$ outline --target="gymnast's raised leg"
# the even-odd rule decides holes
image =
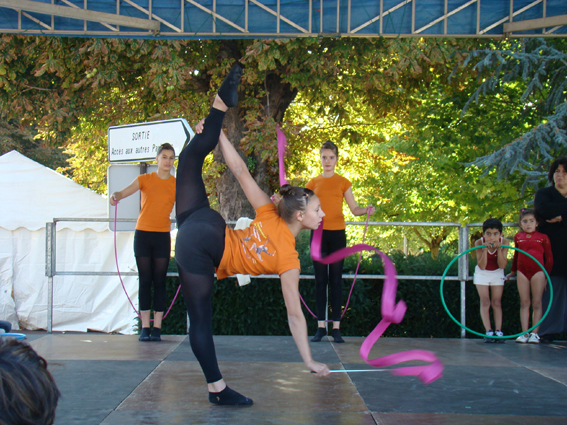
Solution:
[[[220,214],[210,208],[202,176],[202,169],[205,157],[215,148],[218,142],[224,116],[228,107],[236,106],[238,99],[238,84],[243,70],[236,64],[223,82],[209,114],[205,120],[203,132],[196,135],[180,154],[177,176],[176,203],[176,211],[179,230],[176,242],[176,258],[182,290],[186,303],[190,321],[189,337],[192,349],[202,368],[207,382],[210,402],[223,405],[251,405],[253,401],[226,386],[218,366],[212,332],[212,310],[211,299],[214,283],[214,269],[220,262],[224,251],[225,223]]]

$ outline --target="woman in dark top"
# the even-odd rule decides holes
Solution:
[[[539,333],[543,342],[549,342],[553,340],[553,335],[567,331],[567,192],[567,157],[560,157],[553,162],[548,173],[548,180],[552,185],[538,190],[535,196],[534,204],[536,213],[539,219],[538,231],[547,235],[550,239],[554,262],[550,275],[553,287],[553,296],[551,308],[549,313],[540,326]],[[543,297],[543,312],[547,310],[549,304],[550,290],[545,290]]]

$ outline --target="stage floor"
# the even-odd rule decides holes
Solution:
[[[371,358],[409,349],[422,349],[434,351],[445,365],[444,377],[426,386],[415,377],[397,377],[387,372],[355,373],[334,373],[326,378],[317,378],[305,369],[291,337],[269,336],[215,336],[219,366],[228,385],[254,400],[254,406],[241,408],[211,405],[208,401],[204,378],[191,350],[186,336],[164,336],[161,343],[140,343],[135,336],[99,334],[26,332],[30,344],[45,358],[62,394],[57,411],[56,425],[213,424],[251,425],[256,424],[284,425],[299,424],[352,425],[381,424],[393,425],[464,424],[519,424],[534,425],[567,424],[567,342],[533,345],[508,341],[504,344],[487,344],[479,339],[435,339],[389,338],[380,339],[371,352]],[[327,363],[331,369],[368,369],[357,353],[364,338],[346,337],[346,344],[334,344],[327,340],[310,344],[315,360]]]

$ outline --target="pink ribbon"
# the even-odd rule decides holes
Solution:
[[[284,160],[287,142],[285,135],[278,125],[276,127],[278,146],[279,174],[280,186],[281,186],[289,183],[285,177],[285,165]]]
[[[326,264],[330,264],[343,259],[350,255],[364,251],[375,251],[382,259],[384,266],[384,273],[386,277],[384,281],[381,306],[382,319],[370,334],[364,340],[360,349],[360,356],[368,364],[375,367],[381,367],[394,365],[404,362],[417,360],[431,363],[427,365],[395,368],[390,372],[397,376],[417,376],[423,383],[428,384],[442,377],[443,365],[434,353],[426,350],[411,350],[397,353],[369,360],[369,355],[372,348],[391,323],[400,323],[404,317],[407,307],[404,301],[395,302],[397,287],[396,269],[394,265],[386,255],[377,249],[367,244],[359,244],[339,250],[324,258],[321,255],[321,243],[323,228],[323,222],[314,233],[311,245],[311,256],[313,260]],[[285,135],[278,125],[276,128],[278,144],[279,170],[280,186],[288,183],[285,177],[285,168],[284,159],[287,142]]]
[[[321,244],[323,228],[323,222],[314,232],[311,247],[311,256],[313,260],[326,264],[330,264],[343,259],[350,255],[363,251],[375,251],[381,258],[383,262],[385,279],[383,289],[381,307],[382,319],[374,329],[363,342],[360,349],[360,355],[363,360],[370,365],[376,367],[390,366],[404,362],[418,360],[432,363],[428,365],[396,368],[391,370],[392,375],[405,376],[410,375],[417,376],[423,383],[428,384],[442,377],[443,365],[434,353],[426,350],[412,350],[393,354],[369,360],[369,355],[372,348],[391,323],[400,323],[404,317],[407,307],[404,301],[395,302],[397,287],[396,269],[391,260],[383,253],[377,249],[367,244],[359,244],[341,249],[323,258],[321,254]]]

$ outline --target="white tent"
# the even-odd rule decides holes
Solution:
[[[0,319],[10,321],[15,329],[46,329],[48,296],[46,270],[46,224],[56,218],[108,218],[107,199],[81,186],[50,169],[13,151],[0,156],[0,197],[3,205],[0,216]],[[107,332],[133,333],[136,317],[117,276],[55,276],[53,280],[53,331],[82,331],[93,330]],[[108,228],[108,223],[82,222],[58,222],[56,226],[56,271],[109,272],[116,271],[114,252],[114,235]],[[133,249],[133,232],[119,232],[116,237],[120,272],[136,271]],[[137,276],[122,277],[127,290],[134,304],[138,309]]]

